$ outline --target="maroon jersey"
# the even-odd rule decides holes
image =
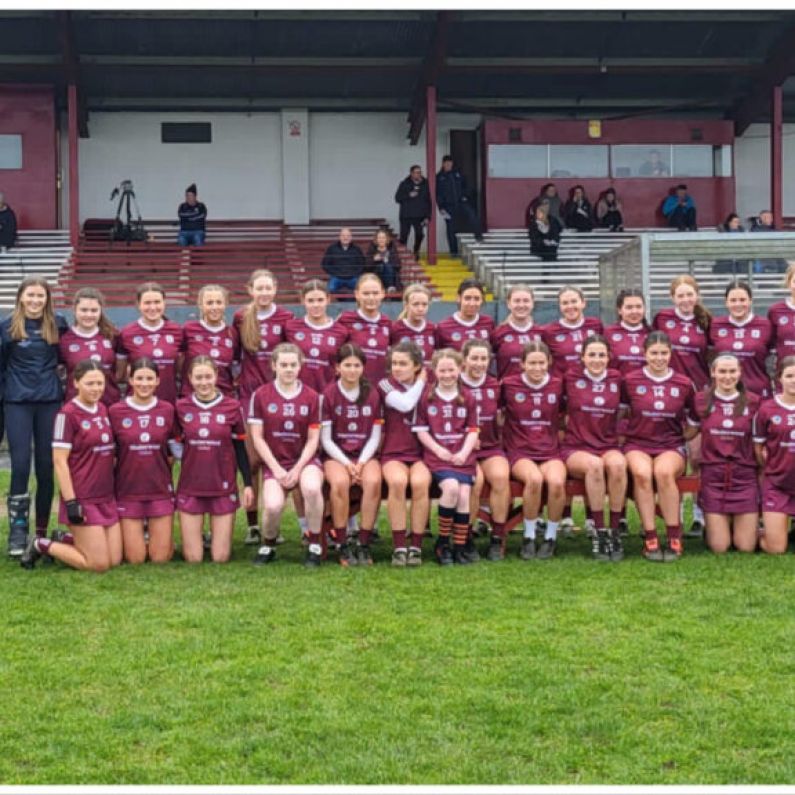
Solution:
[[[473,321],[465,321],[461,319],[459,313],[457,312],[437,323],[435,331],[437,349],[450,348],[460,351],[466,341],[471,339],[490,340],[494,329],[494,320],[489,316],[480,313]]]
[[[608,326],[605,330],[605,336],[610,346],[610,367],[619,371],[624,375],[631,371],[645,366],[646,362],[644,344],[650,330],[644,323],[634,327],[628,326],[622,322]]]
[[[545,325],[542,329],[542,339],[549,348],[552,358],[551,374],[562,377],[570,366],[578,366],[581,362],[581,355],[583,344],[589,336],[596,334],[602,334],[603,328],[601,321],[591,317],[583,317],[578,323],[571,325],[561,319],[555,322]]]
[[[764,478],[773,485],[786,492],[795,493],[795,407],[789,407],[777,396],[762,403],[754,419],[753,430],[754,441],[765,446],[767,453],[767,459],[764,471]]]
[[[564,379],[564,396],[567,420],[563,446],[567,452],[584,451],[598,455],[619,447],[618,428],[618,419],[621,406],[621,390],[622,374],[617,370],[607,369],[599,379],[595,378],[583,367],[578,371],[573,368],[568,371]]]
[[[563,385],[560,378],[548,374],[539,386],[531,384],[523,374],[508,377],[502,381],[501,402],[505,416],[503,431],[503,441],[506,451],[512,459],[523,457],[533,460],[544,461],[559,457],[560,453],[558,432],[560,427]]]
[[[239,392],[241,403],[245,406],[256,389],[263,384],[272,381],[274,376],[271,364],[272,351],[280,343],[286,341],[286,328],[288,321],[294,319],[292,313],[273,304],[268,312],[257,312],[257,320],[260,331],[260,342],[259,349],[252,353],[242,345],[241,329],[245,310],[239,310],[234,314],[233,324],[241,341],[241,370],[239,380]]]
[[[323,393],[320,408],[321,424],[331,426],[332,439],[343,452],[351,459],[357,459],[370,436],[374,425],[384,423],[381,400],[377,390],[371,386],[367,397],[360,406],[356,400],[352,400],[342,391],[339,380],[327,386]]]
[[[286,339],[300,348],[304,356],[304,363],[301,369],[300,377],[303,383],[318,393],[322,393],[326,385],[333,382],[336,377],[335,370],[336,352],[348,339],[347,329],[332,319],[323,326],[314,326],[304,318],[294,318],[287,322]]]
[[[703,389],[711,382],[707,362],[708,334],[696,322],[694,317],[686,318],[682,316],[673,307],[659,311],[653,320],[653,329],[663,331],[671,339],[672,349],[670,365],[673,370],[690,378],[698,391]]]
[[[285,396],[275,381],[259,387],[250,400],[248,416],[248,423],[261,425],[263,438],[274,457],[285,470],[291,469],[300,458],[306,445],[310,428],[320,428],[320,397],[316,391],[302,383],[297,393],[291,396]]]
[[[427,431],[439,445],[454,454],[460,451],[469,433],[478,431],[478,414],[477,405],[472,395],[463,392],[458,396],[448,399],[441,396],[435,387],[430,387],[425,393],[418,404],[416,418],[413,428],[414,432]],[[475,474],[476,457],[474,450],[462,465],[455,465],[450,462],[441,460],[434,452],[423,446],[423,461],[433,473],[443,470],[471,475]]]
[[[365,354],[366,362],[364,374],[373,385],[384,376],[387,351],[390,343],[390,337],[392,322],[386,315],[380,314],[374,319],[369,318],[358,309],[345,311],[338,317],[337,322],[347,330],[347,341],[360,347]]]
[[[706,391],[696,395],[696,404],[698,415],[701,419],[701,462],[702,466],[731,464],[756,469],[756,461],[753,445],[753,421],[761,402],[757,395],[746,392],[746,404],[741,414],[736,416],[738,393],[728,399],[715,394],[709,414],[705,415],[708,399]]]
[[[695,391],[692,381],[686,376],[671,369],[666,377],[658,378],[650,375],[645,367],[626,374],[623,381],[622,402],[631,408],[626,430],[626,444],[642,450],[677,451],[684,447],[683,428],[685,423],[698,426],[699,420],[695,410]]]
[[[214,497],[227,496],[237,492],[236,463],[233,439],[245,439],[245,423],[240,403],[235,399],[219,393],[215,399],[207,403],[200,402],[195,395],[179,399],[176,404],[176,417],[180,438],[184,446],[178,489],[179,494],[196,497]]]
[[[386,400],[388,395],[393,391],[402,392],[408,391],[411,387],[401,383],[391,376],[381,380],[378,384],[378,389],[384,403],[384,418],[383,443],[381,453],[382,460],[416,461],[422,457],[422,447],[412,430],[416,413],[416,407],[408,412],[402,412],[389,406]]]
[[[215,329],[201,320],[186,322],[183,327],[182,351],[184,355],[184,364],[182,378],[182,397],[191,395],[191,387],[188,376],[188,366],[195,357],[202,355],[212,358],[218,368],[217,379],[218,389],[227,395],[234,396],[234,380],[232,370],[233,362],[238,362],[240,358],[239,337],[236,329],[224,323]]]
[[[407,341],[414,342],[422,351],[424,363],[429,367],[436,344],[435,331],[435,325],[429,321],[426,320],[421,328],[417,329],[407,323],[405,319],[398,319],[392,325],[390,336],[390,345],[395,345],[400,342]]]
[[[795,307],[789,299],[775,303],[768,309],[768,316],[772,329],[771,347],[775,349],[776,356],[779,362],[786,356],[795,355]]]
[[[177,323],[167,320],[162,320],[156,329],[145,328],[138,319],[124,327],[120,333],[119,355],[125,356],[130,364],[140,357],[148,357],[158,365],[160,382],[157,392],[158,397],[173,403],[177,398],[176,365],[182,346],[182,329]]]
[[[109,418],[116,441],[117,460],[116,467],[116,497],[120,499],[151,500],[169,499],[173,494],[172,473],[168,458],[169,454],[167,446],[168,441],[176,436],[175,421],[175,410],[173,404],[155,398],[144,406],[139,406],[128,398],[113,405],[109,410]]]
[[[67,381],[65,400],[71,400],[77,392],[72,377],[75,366],[82,360],[90,359],[100,364],[105,375],[105,390],[101,400],[107,407],[120,399],[120,391],[115,377],[117,353],[119,342],[119,336],[109,339],[102,336],[98,331],[90,335],[85,335],[75,328],[70,328],[59,337],[59,360],[66,367]]]
[[[741,364],[743,382],[747,390],[754,393],[764,400],[772,396],[770,381],[766,367],[766,360],[771,350],[772,328],[769,320],[752,314],[739,324],[728,316],[713,318],[709,332],[709,343],[716,353],[730,353],[736,356]]]
[[[115,444],[106,406],[100,403],[90,410],[74,399],[65,404],[57,414],[54,423],[52,448],[69,449],[68,464],[76,499],[92,502],[98,502],[114,498],[114,466]]]
[[[528,342],[540,340],[542,336],[542,327],[531,323],[526,329],[517,328],[511,321],[507,321],[496,327],[490,338],[495,355],[498,376],[501,380],[507,376],[522,374],[522,356],[524,347]]]
[[[500,403],[500,382],[495,378],[487,374],[478,382],[471,382],[462,374],[460,384],[463,392],[471,395],[477,404],[480,431],[479,438],[479,446],[475,456],[479,459],[502,453],[502,441],[500,428],[497,424],[497,415]]]

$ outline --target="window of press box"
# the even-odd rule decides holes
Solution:
[[[548,145],[507,145],[489,144],[488,149],[488,172],[490,177],[497,178],[529,178],[546,177],[548,170]]]
[[[673,145],[672,149],[673,177],[712,177],[714,165],[713,160],[713,147],[709,145]]]
[[[646,178],[663,177],[670,177],[672,172],[671,163],[671,146],[667,144],[646,144],[642,145],[615,145],[611,147],[612,175],[617,178],[631,178],[642,177]]]
[[[5,170],[17,170],[22,169],[23,164],[22,155],[22,136],[13,134],[0,135],[0,169]]]
[[[161,123],[161,142],[182,144],[189,143],[212,143],[212,138],[211,122],[194,122],[184,123],[170,122],[168,123]]]
[[[608,145],[550,145],[549,150],[549,177],[554,178],[606,178],[609,172],[608,165]]]

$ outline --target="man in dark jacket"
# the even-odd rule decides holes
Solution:
[[[178,238],[179,246],[201,246],[205,243],[207,209],[205,205],[197,200],[197,189],[195,183],[186,188],[185,201],[178,207],[178,213],[180,224],[180,230]]]
[[[429,219],[432,211],[428,180],[422,175],[422,168],[418,165],[412,165],[409,176],[400,183],[395,194],[395,200],[400,206],[399,218],[400,222],[400,230],[399,239],[402,245],[407,245],[410,230],[414,229],[414,244],[413,251],[416,259],[419,255],[420,249],[424,236],[424,226]]]
[[[446,223],[446,229],[450,254],[458,257],[457,227],[461,225],[461,220],[466,220],[472,228],[476,239],[480,242],[483,238],[480,222],[475,211],[470,203],[465,179],[459,170],[454,168],[453,158],[449,155],[444,155],[442,162],[442,167],[436,176],[436,202],[442,216]]]
[[[17,235],[17,220],[14,212],[5,202],[4,195],[0,192],[0,251],[4,251],[14,246]]]
[[[361,249],[352,242],[352,234],[350,228],[342,228],[340,232],[338,241],[328,247],[324,255],[321,265],[323,269],[329,276],[328,288],[331,293],[343,292],[352,293],[356,286],[358,279],[364,271],[365,259]]]

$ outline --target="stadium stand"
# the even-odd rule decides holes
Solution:
[[[27,276],[35,274],[46,276],[53,284],[60,280],[62,271],[67,267],[72,251],[67,230],[20,230],[15,246],[4,253],[0,253],[0,309],[11,308],[14,304],[16,294],[20,281]]]

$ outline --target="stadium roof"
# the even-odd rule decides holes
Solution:
[[[768,121],[771,86],[784,84],[784,120],[795,120],[795,49],[795,12],[778,10],[706,12],[702,11],[299,11],[89,11],[0,11],[0,81],[8,83],[55,83],[59,88],[59,101],[65,105],[64,85],[76,81],[81,100],[83,134],[89,111],[105,109],[263,110],[298,105],[317,110],[399,110],[409,112],[412,137],[422,128],[424,86],[436,84],[439,109],[475,111],[505,116],[605,117],[671,113],[734,119],[739,133],[754,121]]]

